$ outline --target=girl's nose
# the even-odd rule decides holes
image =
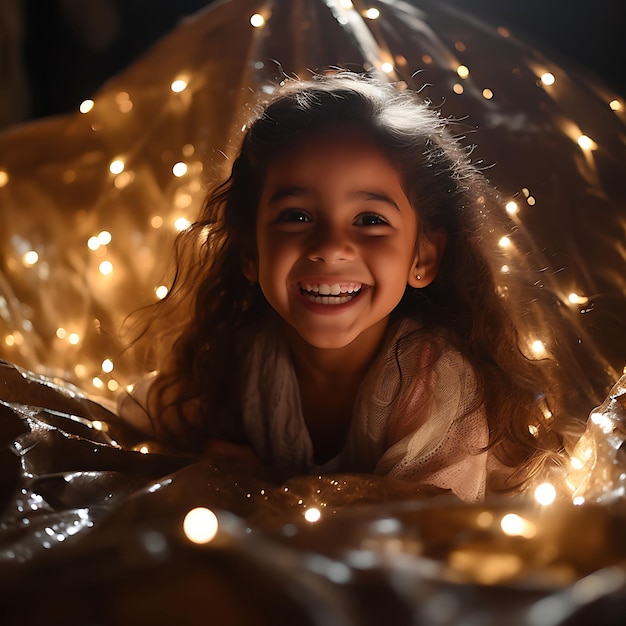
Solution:
[[[354,258],[354,246],[348,234],[341,229],[327,224],[325,227],[319,229],[316,233],[307,252],[307,257],[311,260],[316,262],[335,263],[349,261]]]

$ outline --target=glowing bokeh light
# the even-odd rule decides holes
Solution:
[[[305,511],[305,512],[304,516],[306,520],[307,521],[313,523],[318,521],[321,517],[321,512],[316,508],[310,508]]]
[[[123,170],[124,172],[125,164],[121,159],[116,159],[111,162],[109,166],[109,170],[111,173],[115,175],[120,174]]]
[[[188,167],[186,163],[182,162],[177,162],[172,168],[173,175],[177,177],[181,177],[185,175],[188,171]]]
[[[549,72],[545,72],[545,73],[541,75],[540,79],[543,84],[547,86],[550,86],[554,84],[556,80],[555,76],[551,73]]]
[[[164,285],[159,286],[155,288],[155,293],[158,299],[162,299],[165,298],[168,292],[168,287]]]
[[[9,181],[9,177],[8,173],[4,170],[0,170],[0,188],[1,188],[7,185]]]
[[[456,70],[457,75],[461,78],[465,79],[469,77],[470,72],[468,67],[464,65],[459,65]]]
[[[373,20],[378,19],[380,16],[380,11],[376,8],[371,8],[367,9],[364,14],[366,18]]]
[[[492,99],[494,96],[494,94],[492,90],[487,88],[485,88],[482,93],[483,97],[488,100]]]
[[[196,544],[204,544],[213,540],[217,534],[218,528],[218,521],[216,516],[210,509],[203,507],[198,507],[189,511],[186,515],[183,522],[183,530],[187,539]]]
[[[519,536],[530,539],[535,536],[537,530],[535,525],[521,516],[514,513],[509,513],[502,518],[500,523],[502,531],[509,536]]]
[[[191,223],[189,219],[182,217],[180,217],[175,220],[174,225],[174,226],[177,231],[183,231],[190,227]]]
[[[388,74],[392,72],[393,72],[393,64],[388,62],[386,62],[382,64],[381,68],[383,72]]]
[[[509,201],[505,206],[505,210],[509,215],[513,215],[517,214],[519,209],[517,203],[513,201]]]
[[[262,15],[257,13],[257,14],[252,15],[250,19],[250,22],[253,27],[258,28],[264,25],[265,23],[265,19]]]
[[[114,369],[114,365],[111,359],[105,359],[102,363],[101,365],[102,371],[106,373],[110,373]]]
[[[113,265],[110,261],[106,260],[101,262],[99,266],[99,270],[102,275],[110,275],[113,271]]]
[[[508,236],[505,236],[501,237],[498,243],[501,248],[506,249],[510,247],[511,245],[511,241],[509,237]]]
[[[105,230],[102,230],[97,236],[98,242],[102,245],[108,245],[112,240],[112,236],[110,232]]]
[[[81,103],[79,107],[79,111],[84,114],[90,112],[93,108],[95,104],[95,102],[91,99],[86,99]]]
[[[547,506],[551,504],[555,501],[557,493],[555,487],[550,483],[546,482],[541,484],[535,489],[534,494],[535,499],[540,505]]]
[[[171,91],[175,93],[181,93],[187,88],[188,84],[187,80],[183,79],[184,78],[180,78],[173,81],[170,86]]]
[[[577,140],[578,145],[584,150],[588,151],[590,150],[594,150],[597,148],[597,144],[589,137],[585,135],[580,135]]]
[[[39,260],[39,255],[35,250],[30,250],[25,253],[22,257],[22,262],[26,267],[30,267],[36,264]]]

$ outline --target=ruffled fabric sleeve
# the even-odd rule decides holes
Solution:
[[[441,337],[412,332],[408,341],[400,340],[385,356],[381,370],[374,373],[373,383],[364,385],[363,396],[371,398],[363,406],[352,450],[360,459],[361,468],[366,471],[373,466],[374,473],[449,489],[465,501],[472,502],[484,498],[487,473],[487,453],[484,449],[488,442],[488,426],[474,371],[467,361]]]

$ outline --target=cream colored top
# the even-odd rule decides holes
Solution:
[[[473,369],[457,349],[452,347],[443,332],[423,331],[416,322],[404,320],[398,326],[384,350],[374,363],[359,389],[349,430],[344,447],[334,458],[321,465],[315,464],[313,445],[303,416],[298,383],[288,345],[278,326],[270,327],[255,338],[251,350],[242,358],[242,411],[244,428],[250,445],[264,463],[289,475],[319,473],[357,472],[385,475],[451,490],[464,501],[472,502],[485,498],[489,454],[482,449],[488,444],[488,425]],[[133,400],[127,396],[119,405],[120,414],[136,426],[154,434],[154,430],[144,410],[150,379],[136,386]]]

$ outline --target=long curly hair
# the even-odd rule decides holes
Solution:
[[[237,372],[242,344],[260,328],[269,313],[269,306],[257,285],[250,284],[242,272],[242,260],[255,251],[256,211],[268,166],[283,149],[295,140],[337,125],[350,124],[369,134],[400,172],[407,197],[418,214],[424,237],[443,228],[448,237],[437,276],[425,289],[408,288],[396,312],[419,319],[424,326],[442,328],[476,370],[488,419],[491,447],[505,465],[523,468],[523,476],[537,456],[559,447],[559,439],[548,428],[546,399],[552,394],[546,364],[528,358],[520,348],[520,337],[509,311],[516,306],[512,289],[497,284],[494,277],[504,261],[498,258],[497,236],[511,228],[494,191],[471,161],[470,152],[451,132],[450,124],[413,92],[368,76],[344,72],[305,81],[288,80],[261,104],[246,128],[229,177],[211,190],[195,223],[178,236],[175,247],[176,272],[168,296],[153,306],[150,320],[162,330],[156,350],[158,374],[149,392],[148,410],[159,428],[180,448],[195,449],[204,438],[218,436],[244,442]]]

